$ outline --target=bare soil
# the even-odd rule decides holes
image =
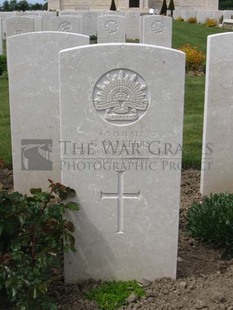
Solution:
[[[127,301],[127,305],[121,308],[121,310],[125,309],[162,310],[175,310],[179,309],[190,310],[200,309],[207,310],[233,310],[233,260],[222,260],[222,252],[208,247],[188,236],[185,230],[187,211],[193,201],[201,201],[201,196],[199,192],[200,175],[200,171],[190,169],[182,172],[181,202],[180,215],[179,246],[177,280],[167,279],[160,279],[153,282],[145,280],[141,283],[144,287],[146,292],[144,298],[138,299],[136,295],[130,296]],[[95,303],[88,301],[85,297],[86,293],[91,289],[100,285],[101,281],[88,280],[88,281],[71,285],[65,285],[62,281],[54,287],[53,293],[61,310],[92,310],[99,309]],[[0,188],[5,189],[11,189],[12,185],[12,172],[6,169],[0,171]]]

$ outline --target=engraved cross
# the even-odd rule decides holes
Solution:
[[[140,191],[139,191],[136,193],[125,193],[124,190],[124,171],[118,171],[118,192],[116,193],[102,193],[104,192],[100,191],[101,196],[101,200],[106,199],[117,199],[118,204],[117,213],[118,213],[117,220],[117,233],[121,234],[124,233],[123,228],[123,219],[124,203],[124,199],[139,199],[140,197]]]

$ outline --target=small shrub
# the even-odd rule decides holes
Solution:
[[[194,237],[199,239],[207,244],[217,248],[221,248],[225,249],[224,257],[233,257],[233,194],[221,193],[223,194],[216,194],[204,198],[202,203],[194,203],[189,210],[187,216],[187,222],[188,220],[187,228],[190,234]]]
[[[7,59],[5,55],[0,55],[0,76],[5,72],[7,72]]]
[[[189,17],[187,20],[188,23],[195,24],[197,23],[197,18],[195,17]]]
[[[23,195],[17,192],[9,193],[2,191],[0,194],[0,290],[8,299],[12,303],[18,308],[26,310],[37,309],[50,310],[57,309],[56,304],[51,300],[47,294],[50,284],[58,278],[62,262],[62,253],[70,250],[75,251],[74,245],[75,241],[73,236],[74,228],[72,223],[63,218],[66,209],[74,210],[78,210],[78,204],[71,202],[65,203],[61,202],[66,198],[74,196],[75,192],[71,189],[60,184],[50,181],[51,192],[42,192],[41,189],[31,189],[32,196]]]
[[[179,22],[183,22],[185,20],[180,16],[178,16],[178,18],[177,16],[175,20]]]
[[[218,24],[217,20],[213,19],[209,19],[209,17],[206,21],[205,25],[208,27],[216,27]]]
[[[205,54],[196,47],[189,44],[186,44],[182,46],[178,49],[186,53],[186,70],[189,71],[203,71],[204,62],[205,58]]]

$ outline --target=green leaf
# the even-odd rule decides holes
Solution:
[[[37,194],[42,193],[42,189],[40,188],[31,188],[30,191],[30,193],[34,195]]]
[[[69,203],[65,204],[65,207],[70,210],[77,211],[81,208],[79,208],[79,203],[75,202],[67,202]]]

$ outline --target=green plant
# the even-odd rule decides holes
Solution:
[[[216,27],[218,23],[217,20],[213,19],[209,19],[209,17],[206,21],[205,25],[208,27]]]
[[[94,289],[89,292],[88,291],[87,297],[88,299],[96,301],[100,309],[105,310],[114,310],[126,304],[126,300],[133,292],[139,298],[143,296],[145,293],[144,289],[135,281],[115,281],[111,282],[105,283],[99,287]]]
[[[205,54],[195,46],[193,46],[189,44],[185,44],[178,49],[182,51],[185,53],[186,53],[186,70],[189,71],[195,71],[202,70],[203,68],[205,58]]]
[[[53,183],[50,179],[50,193],[44,192],[40,189],[31,189],[32,196],[23,195],[17,192],[10,193],[6,192],[0,192],[0,290],[4,292],[7,296],[9,301],[21,309],[47,309],[49,310],[56,309],[56,306],[50,298],[47,293],[51,283],[55,281],[58,277],[61,266],[63,251],[75,251],[74,245],[75,241],[73,236],[74,228],[72,223],[63,218],[66,209],[74,210],[78,210],[78,204],[74,202],[68,202],[64,203],[63,200],[75,196],[75,191],[58,183]]]
[[[7,59],[5,55],[0,55],[0,76],[5,72],[7,72]]]
[[[189,232],[193,237],[197,238],[206,243],[212,246],[217,248],[221,248],[225,249],[224,257],[233,257],[233,194],[223,193],[219,194],[214,194],[209,197],[204,197],[204,198],[202,203],[194,203],[189,210],[187,216],[187,222],[188,220],[187,228]]]
[[[185,96],[184,119],[183,147],[182,162],[182,169],[192,168],[191,167],[200,169],[201,165],[202,147],[202,143],[203,121],[204,99],[205,85],[205,76],[190,76],[186,75],[185,92]]]
[[[6,71],[4,71],[0,77],[0,79],[3,79],[8,80],[8,72]]]
[[[187,20],[188,23],[195,24],[197,23],[197,18],[195,17],[189,17]]]
[[[185,21],[184,20],[181,16],[177,16],[179,17],[176,17],[176,21],[181,22]]]

